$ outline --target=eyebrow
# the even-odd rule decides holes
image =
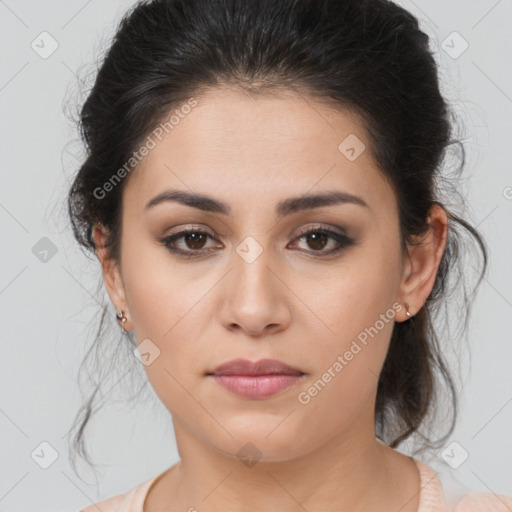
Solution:
[[[276,214],[278,218],[305,210],[340,204],[353,204],[368,208],[368,204],[359,196],[347,192],[337,191],[329,191],[321,193],[304,195],[288,198],[279,202],[276,207]],[[161,193],[149,200],[145,206],[145,210],[166,202],[175,202],[207,212],[229,215],[232,211],[230,206],[226,203],[203,194],[193,193],[185,191],[171,189]]]

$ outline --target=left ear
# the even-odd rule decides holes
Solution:
[[[404,266],[404,270],[400,287],[400,304],[404,307],[396,314],[396,321],[403,321],[408,319],[404,302],[408,304],[411,317],[415,315],[425,302],[431,292],[434,285],[440,263],[447,243],[448,225],[448,217],[446,211],[438,204],[434,204],[429,211],[428,218],[429,227],[426,233],[417,236],[414,243],[408,244],[408,256]]]

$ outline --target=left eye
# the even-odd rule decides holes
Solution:
[[[301,233],[293,242],[305,239],[310,248],[305,250],[306,252],[315,253],[322,255],[327,255],[335,253],[353,244],[353,240],[345,235],[330,230],[317,228]],[[208,238],[215,238],[206,231],[195,229],[186,229],[170,236],[164,238],[160,240],[170,252],[188,257],[192,257],[211,250],[204,248]],[[328,245],[330,241],[334,241],[334,247],[329,250],[324,250]],[[185,242],[185,248],[178,246],[178,241]]]
[[[302,233],[302,234],[295,239],[298,240],[305,239],[310,248],[312,248],[312,252],[320,253],[322,255],[326,255],[335,253],[353,244],[353,241],[345,235],[329,230],[316,228]],[[334,241],[338,245],[329,250],[323,250],[328,244],[329,240]]]

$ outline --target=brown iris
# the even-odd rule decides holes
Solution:
[[[183,236],[186,242],[188,247],[192,249],[201,249],[206,241],[208,235],[204,233],[196,232],[192,233],[188,233]]]
[[[319,250],[324,248],[329,238],[328,234],[322,233],[312,233],[307,235],[308,243],[309,245],[312,249]],[[309,243],[312,239],[313,244]]]

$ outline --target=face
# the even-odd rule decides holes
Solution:
[[[341,436],[374,432],[373,414],[378,378],[385,358],[394,322],[405,317],[401,307],[405,268],[400,246],[396,197],[369,154],[369,141],[355,116],[337,111],[293,93],[254,98],[235,90],[216,90],[198,97],[197,105],[154,147],[129,179],[123,193],[121,260],[106,280],[111,299],[128,317],[127,329],[133,328],[138,343],[145,342],[147,379],[171,414],[176,426],[205,443],[233,455],[248,441],[259,447],[263,460],[286,460],[309,452]],[[240,377],[210,375],[220,365],[235,359],[279,361],[299,371],[297,376]],[[160,196],[175,191],[209,197],[198,202]],[[306,196],[331,194],[331,202],[322,199],[305,201]]]

